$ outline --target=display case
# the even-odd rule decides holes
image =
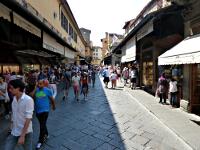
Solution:
[[[152,86],[153,84],[153,62],[149,61],[147,62],[143,62],[143,84],[147,86]]]
[[[19,73],[19,65],[3,65],[3,72],[4,74],[8,72],[12,73],[13,72]]]

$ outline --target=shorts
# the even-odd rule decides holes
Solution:
[[[106,82],[109,82],[109,80],[110,82],[109,77],[104,77],[104,81],[103,79],[104,83]]]
[[[74,90],[75,91],[79,91],[79,85],[75,85],[73,86]]]
[[[136,78],[131,78],[131,83],[136,83]]]

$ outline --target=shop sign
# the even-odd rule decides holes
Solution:
[[[41,30],[34,25],[23,18],[17,14],[15,13],[13,13],[14,23],[15,24],[20,27],[29,32],[39,37],[41,37]]]
[[[74,59],[75,56],[75,52],[72,51],[65,47],[65,57],[69,58]]]
[[[128,62],[135,60],[136,51],[135,38],[134,36],[133,38],[132,38],[127,42],[126,47],[125,61]]]
[[[143,26],[137,33],[136,35],[137,37],[137,41],[141,39],[153,31],[153,20],[150,21]]]
[[[2,17],[7,20],[10,21],[11,21],[10,16],[10,14],[11,10],[2,4],[0,2],[0,17]]]
[[[64,46],[60,44],[53,38],[46,33],[44,31],[43,36],[43,48],[44,48],[53,52],[58,53],[64,55]]]

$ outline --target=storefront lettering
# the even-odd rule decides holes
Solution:
[[[43,48],[47,49],[51,51],[56,52],[62,54],[63,54],[63,51],[55,48],[55,47],[52,46],[45,43],[43,43]]]

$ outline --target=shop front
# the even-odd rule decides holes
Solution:
[[[137,46],[136,56],[138,60],[140,68],[140,87],[146,91],[154,95],[157,88],[157,85],[158,79],[161,74],[161,72],[158,67],[158,56],[159,56],[178,43],[183,39],[184,28],[183,23],[183,19],[179,12],[180,8],[171,6],[166,8],[165,8],[151,14],[148,14],[153,16],[149,21],[140,28],[136,34],[136,48]],[[171,20],[177,20],[177,22],[176,23]]]
[[[171,70],[171,76],[176,78],[179,84],[179,94],[178,94],[180,101],[180,106],[185,109],[185,110],[193,113],[200,114],[200,48],[198,44],[200,40],[200,36],[196,34],[196,36],[189,37],[184,40],[174,47],[163,54],[159,56],[158,63],[158,65],[163,66],[170,66]]]
[[[122,54],[124,55],[121,57],[121,62],[122,66],[126,67],[130,67],[133,66],[136,59],[136,47],[135,36],[133,36],[130,40],[129,39],[125,45],[124,45]]]

